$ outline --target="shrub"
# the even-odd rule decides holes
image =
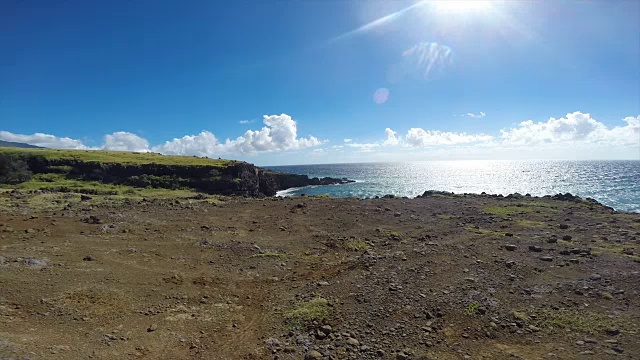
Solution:
[[[4,154],[0,154],[0,183],[9,184],[16,184],[31,180],[32,173],[29,169],[27,163],[23,160],[19,158],[8,156]]]

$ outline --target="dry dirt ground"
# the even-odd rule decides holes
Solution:
[[[597,204],[522,197],[509,199],[484,196],[438,196],[416,199],[244,198],[139,200],[94,197],[81,202],[78,194],[25,194],[4,192],[0,194],[0,359],[581,359],[640,359],[640,214],[615,213]]]

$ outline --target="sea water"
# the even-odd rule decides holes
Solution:
[[[350,184],[308,187],[291,189],[280,192],[279,195],[286,196],[306,194],[311,195],[325,194],[335,197],[355,197],[366,198],[391,194],[398,196],[414,197],[421,194],[426,190],[437,190],[458,193],[475,193],[504,194],[516,193],[540,196],[567,192],[583,197],[589,197],[620,211],[640,212],[640,161],[438,161],[383,163],[365,163],[310,165],[272,166],[266,167],[277,171],[307,175],[311,177],[344,177],[357,181]]]

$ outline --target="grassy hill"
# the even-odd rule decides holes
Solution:
[[[103,163],[132,164],[139,165],[148,164],[171,165],[183,165],[188,166],[193,165],[202,166],[225,167],[237,162],[233,160],[212,159],[193,156],[173,156],[163,155],[156,153],[142,153],[118,151],[88,150],[70,150],[35,148],[18,148],[4,147],[0,149],[0,154],[3,154],[25,158],[30,157],[41,157],[49,161],[71,161]]]
[[[14,142],[0,140],[0,147],[5,147],[24,148],[42,148],[37,146],[24,143]]]
[[[142,153],[94,150],[68,150],[46,149],[0,148],[0,187],[30,190],[40,190],[112,195],[138,193],[143,189],[180,190],[213,194],[238,195],[250,196],[275,195],[278,190],[309,185],[323,185],[350,182],[346,179],[318,178],[311,179],[304,175],[284,174],[260,169],[251,164],[241,161],[203,158],[192,156],[168,156],[155,153]]]

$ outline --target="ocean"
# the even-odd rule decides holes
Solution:
[[[383,163],[365,163],[277,166],[265,167],[277,171],[307,175],[311,177],[344,177],[358,181],[350,184],[308,187],[291,189],[280,192],[281,196],[326,194],[335,197],[352,197],[367,198],[389,194],[400,196],[414,197],[421,194],[426,190],[437,190],[458,193],[475,193],[504,194],[516,193],[540,196],[568,192],[581,197],[590,197],[619,211],[640,212],[640,161],[494,161],[475,160],[471,161],[438,161]]]

